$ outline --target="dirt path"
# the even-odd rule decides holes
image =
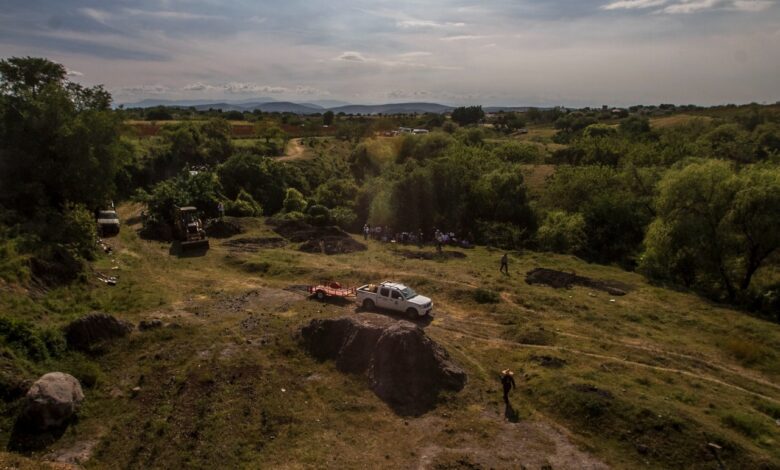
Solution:
[[[297,138],[288,140],[287,146],[285,150],[285,155],[276,159],[278,161],[292,161],[305,159],[305,148],[301,138]]]

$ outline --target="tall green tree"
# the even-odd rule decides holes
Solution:
[[[656,204],[658,217],[650,226],[645,241],[646,248],[641,265],[651,275],[672,280],[701,290],[708,294],[733,301],[750,288],[753,276],[780,247],[780,235],[777,229],[780,224],[780,174],[775,167],[752,167],[737,173],[729,162],[712,160],[691,164],[678,171],[670,171],[660,183]]]
[[[67,203],[82,204],[91,209],[101,206],[114,196],[117,171],[130,154],[130,148],[120,141],[120,118],[110,110],[111,96],[101,86],[89,88],[67,81],[65,67],[45,59],[28,57],[0,60],[0,205],[25,214],[33,214],[44,208],[63,209]]]

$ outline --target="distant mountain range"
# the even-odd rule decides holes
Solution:
[[[264,97],[249,100],[235,101],[191,100],[174,100],[146,99],[138,102],[122,104],[126,108],[146,108],[158,106],[177,107],[192,107],[199,111],[205,111],[211,109],[219,109],[223,111],[254,111],[305,114],[311,114],[322,113],[329,110],[335,113],[372,115],[373,114],[410,114],[433,113],[447,113],[452,111],[455,107],[434,103],[420,102],[379,104],[371,105],[357,105],[335,100],[314,100],[304,103],[298,103],[283,101],[277,101],[271,98]],[[528,107],[502,107],[492,106],[484,108],[485,112],[492,113],[502,111],[526,111]]]

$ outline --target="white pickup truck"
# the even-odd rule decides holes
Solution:
[[[356,289],[356,295],[358,304],[363,306],[367,310],[372,310],[377,307],[406,313],[409,317],[414,318],[422,317],[431,314],[433,305],[431,299],[427,297],[419,295],[412,289],[400,283],[388,282],[384,282],[380,284],[367,284]]]

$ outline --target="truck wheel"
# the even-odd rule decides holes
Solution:
[[[363,306],[365,310],[369,310],[370,311],[374,309],[375,305],[373,301],[369,299],[367,299],[363,302]]]
[[[409,318],[412,319],[417,319],[418,315],[418,313],[416,309],[412,307],[409,307],[406,312]]]
[[[317,291],[316,292],[316,298],[321,301],[325,299],[325,294],[323,291],[319,290]]]

